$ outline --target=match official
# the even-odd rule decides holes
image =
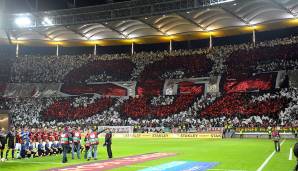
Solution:
[[[112,133],[110,129],[108,128],[107,127],[105,137],[105,141],[104,146],[106,146],[107,150],[108,157],[111,159],[112,157],[112,151],[111,147],[112,143]]]
[[[8,147],[6,153],[6,160],[8,160],[8,156],[10,149],[12,152],[12,159],[14,159],[14,155],[16,144],[16,134],[17,134],[14,127],[12,127],[10,131],[7,133],[6,140],[8,143]]]
[[[273,141],[274,141],[275,150],[276,152],[280,152],[280,138],[281,138],[278,130],[276,130],[272,132]]]

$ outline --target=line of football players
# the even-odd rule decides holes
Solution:
[[[84,139],[85,143],[83,147],[81,143],[82,132],[80,127],[71,129],[67,127],[63,130],[59,129],[46,129],[48,128],[40,129],[27,129],[29,128],[19,129],[12,128],[6,132],[3,128],[0,131],[0,144],[1,160],[8,160],[10,151],[11,151],[11,159],[16,159],[14,158],[22,159],[46,156],[56,155],[64,153],[71,153],[73,160],[76,152],[79,160],[80,158],[80,154],[85,150],[84,158],[89,160],[92,158],[97,159],[98,134],[102,132],[97,132],[89,129]],[[62,161],[67,163],[67,158]],[[6,154],[4,159],[4,152],[6,149]]]

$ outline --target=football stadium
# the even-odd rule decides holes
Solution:
[[[203,171],[298,171],[298,0],[0,0],[0,171]]]

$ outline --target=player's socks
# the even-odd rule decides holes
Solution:
[[[14,160],[14,150],[12,150],[12,157]]]
[[[9,150],[7,150],[6,153],[6,159],[8,159]]]
[[[1,158],[3,158],[3,151],[1,151]]]

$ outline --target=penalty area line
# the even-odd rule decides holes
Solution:
[[[275,149],[266,159],[262,164],[257,170],[258,171],[262,171],[264,168],[269,162],[276,152]],[[283,140],[280,145],[281,147],[285,141],[286,140]]]

